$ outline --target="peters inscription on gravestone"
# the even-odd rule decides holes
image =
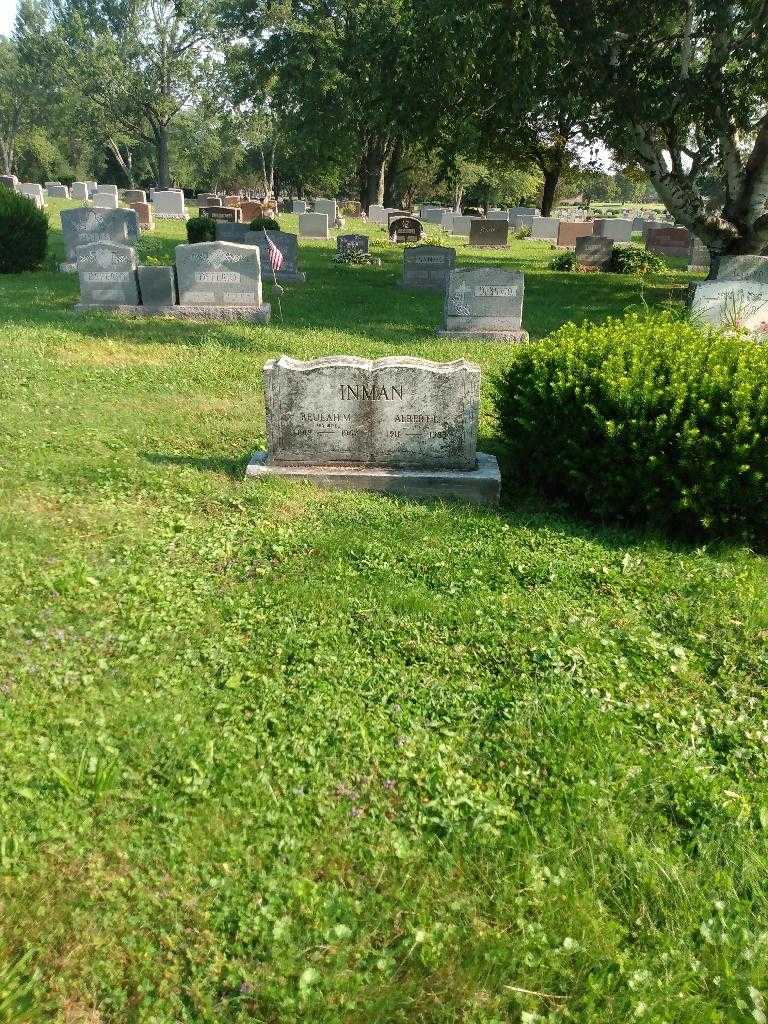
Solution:
[[[261,306],[262,294],[259,251],[257,247],[224,242],[209,242],[176,246],[176,264],[179,298],[180,305],[201,306]]]
[[[80,287],[80,306],[102,306],[111,307],[120,305],[135,306],[139,300],[136,254],[134,249],[128,246],[106,242],[93,242],[78,247],[76,255]]]

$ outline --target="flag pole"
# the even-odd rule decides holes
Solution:
[[[270,253],[269,260],[272,271],[273,279],[273,293],[277,299],[278,307],[281,323],[283,322],[283,316],[280,297],[282,290],[277,281],[275,268],[272,262],[270,248],[270,241],[265,227],[263,230],[268,244],[266,250]]]

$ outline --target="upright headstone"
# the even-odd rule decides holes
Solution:
[[[443,207],[427,206],[422,206],[420,213],[420,219],[425,223],[438,224],[442,223]]]
[[[157,309],[172,307],[177,304],[176,295],[175,271],[173,266],[138,266],[138,274],[142,305],[146,307],[153,307]]]
[[[611,238],[587,235],[576,238],[575,251],[576,261],[579,265],[605,271],[609,267],[613,253],[614,242]]]
[[[527,340],[527,333],[522,328],[522,316],[524,289],[524,276],[522,272],[490,268],[462,269],[451,270],[445,296],[443,329],[437,333],[446,336],[481,336],[496,340],[513,341]]]
[[[38,208],[43,209],[45,205],[45,197],[43,187],[38,183],[20,183],[18,187],[18,191],[34,201]]]
[[[250,224],[254,219],[267,217],[271,216],[272,212],[269,208],[264,207],[261,203],[250,200],[245,200],[240,203],[241,220],[245,224]]]
[[[451,221],[450,231],[451,235],[469,238],[472,224],[474,218],[468,216],[456,215],[454,214]]]
[[[265,231],[261,230],[256,232],[246,232],[243,240],[246,245],[256,245],[259,249],[262,272],[270,282],[275,275],[279,284],[286,284],[306,283],[306,274],[299,269],[299,255],[298,236],[294,233],[272,230]],[[283,255],[283,265],[281,269],[273,274],[267,237]]]
[[[44,183],[44,188],[47,190],[52,187],[62,186],[62,182],[58,181],[48,181]]]
[[[217,221],[215,227],[215,237],[216,241],[225,241],[240,244],[254,244],[256,243],[246,241],[246,235],[251,234],[249,225],[238,222],[221,221]]]
[[[317,198],[314,202],[314,213],[327,214],[329,226],[335,224],[338,215],[336,199]]]
[[[531,238],[545,240],[553,241],[557,240],[560,221],[556,218],[552,217],[537,217],[532,219],[531,224]]]
[[[63,199],[69,199],[70,197],[69,190],[67,186],[59,184],[52,184],[46,188],[48,198]]]
[[[469,244],[474,247],[485,248],[504,248],[508,246],[509,224],[507,220],[485,220],[473,219],[470,224]]]
[[[198,205],[201,207],[220,207],[223,205],[223,201],[221,197],[210,193],[204,193],[197,196]]]
[[[693,271],[698,270],[708,270],[710,266],[710,255],[709,250],[697,236],[692,234],[688,257],[689,261],[688,269]]]
[[[237,208],[240,206],[241,198],[239,195],[233,194],[224,197],[223,205],[229,207],[233,207]]]
[[[577,239],[586,236],[591,236],[593,233],[593,222],[560,222],[558,230],[557,241],[556,243],[558,247],[566,247],[575,246]]]
[[[416,288],[444,292],[446,288],[451,270],[455,267],[456,249],[434,245],[421,245],[416,247],[406,248],[403,255],[403,274],[402,287],[407,288]]]
[[[83,181],[74,181],[70,188],[70,195],[73,200],[87,201],[89,197],[88,184]]]
[[[302,200],[293,200],[292,205],[292,213],[295,215],[299,215],[303,214],[307,212],[307,203]]]
[[[254,479],[272,475],[311,480],[325,487],[378,490],[415,496],[458,497],[494,504],[500,495],[497,460],[476,451],[480,368],[461,359],[443,365],[412,357],[390,357],[374,361],[348,356],[330,356],[304,362],[284,356],[267,363],[263,370],[269,451],[254,454],[245,475]]]
[[[102,242],[109,242],[121,245],[139,238],[139,221],[137,213],[131,210],[106,210],[86,207],[61,211],[60,215],[64,240],[66,248],[66,262],[60,265],[61,270],[75,270],[78,247],[91,243]]]
[[[130,306],[138,306],[139,299],[136,254],[132,247],[109,242],[98,241],[77,246],[76,258],[80,287],[80,304],[75,308]]]
[[[18,187],[18,180],[17,176],[12,174],[13,175],[0,175],[0,185],[11,191],[16,191]]]
[[[323,213],[307,213],[299,215],[299,237],[325,239],[329,238],[328,216]]]
[[[176,246],[176,267],[180,305],[232,307],[262,305],[262,289],[259,251],[257,247],[217,241]]]
[[[753,332],[763,338],[768,337],[768,284],[754,278],[730,279],[719,279],[707,281],[695,285],[691,311],[692,317],[727,330],[745,330]]]
[[[368,216],[370,221],[380,226],[386,226],[388,222],[388,215],[385,207],[375,204],[370,204],[368,212]]]
[[[112,184],[106,184],[102,183],[102,184],[97,185],[94,191],[104,193],[111,194],[118,198],[118,189],[116,185]]]
[[[411,244],[420,242],[423,234],[423,225],[417,218],[409,216],[398,216],[390,219],[388,227],[390,240],[397,244]]]
[[[154,222],[152,210],[152,205],[146,202],[136,202],[128,204],[129,209],[133,210],[137,215],[140,229],[152,230],[154,227]]]
[[[239,223],[241,218],[241,213],[240,209],[236,207],[218,206],[212,207],[201,207],[198,212],[199,216],[209,218],[217,222]]]
[[[342,255],[346,255],[352,252],[369,253],[369,236],[361,234],[343,234],[337,236],[337,254]]]
[[[648,227],[645,233],[645,243],[648,250],[662,256],[673,257],[687,257],[690,245],[690,234],[687,228],[670,226]]]
[[[108,192],[97,190],[93,195],[91,200],[93,208],[116,210],[119,206],[118,197],[116,193]]]
[[[167,190],[161,191],[155,190],[153,199],[154,207],[154,216],[159,219],[186,219],[186,209],[184,199],[184,193],[179,190]]]
[[[145,190],[141,189],[126,189],[123,193],[122,198],[125,203],[131,205],[135,203],[147,203],[147,198]]]
[[[633,228],[633,224],[631,220],[618,218],[605,218],[594,221],[594,234],[597,236],[608,238],[616,242],[626,242],[631,241]]]
[[[362,211],[362,206],[359,201],[347,200],[341,204],[341,213],[352,218],[359,218]]]
[[[722,279],[754,282],[768,285],[768,256],[752,255],[744,256],[722,256],[716,279]]]

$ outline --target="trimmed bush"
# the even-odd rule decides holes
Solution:
[[[250,222],[250,231],[272,230],[277,231],[281,230],[279,222],[272,218],[265,218],[255,218]]]
[[[768,348],[743,338],[729,338],[668,314],[649,317],[633,314],[598,325],[566,325],[544,341],[521,346],[510,369],[496,383],[495,401],[501,428],[511,454],[514,476],[527,480],[547,495],[564,501],[586,517],[659,527],[693,538],[729,535],[764,545],[768,539]]]
[[[0,188],[0,273],[16,273],[37,269],[43,264],[47,253],[49,225],[46,213],[38,209],[32,200],[16,192]]]
[[[483,217],[484,213],[482,209],[475,207],[466,207],[462,209],[462,215],[465,216]]]
[[[187,220],[186,225],[188,243],[192,244],[203,242],[215,241],[216,223],[212,218],[203,216],[197,216]]]
[[[666,273],[668,268],[663,258],[657,254],[650,251],[643,246],[633,243],[615,245],[613,252],[610,266],[610,270],[614,273],[643,275],[649,273]]]
[[[569,272],[573,270],[576,265],[576,259],[574,250],[567,250],[557,254],[549,263],[549,268],[556,271],[560,271]]]

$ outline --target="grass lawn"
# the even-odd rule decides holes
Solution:
[[[335,243],[301,243],[307,285],[286,287],[283,318],[266,327],[125,320],[111,314],[74,315],[78,278],[49,272],[0,279],[2,381],[0,527],[0,1024],[22,1024],[25,997],[60,1024],[500,1022],[762,1022],[768,999],[768,705],[768,563],[745,548],[689,548],[656,538],[583,525],[506,483],[504,504],[494,510],[320,491],[275,480],[247,487],[241,479],[248,454],[266,443],[260,367],[271,355],[410,354],[443,360],[465,355],[484,367],[481,448],[500,454],[490,402],[490,378],[515,358],[514,346],[437,340],[441,298],[395,288],[401,252],[378,241],[383,268],[338,268],[329,261]],[[549,273],[547,244],[515,241],[507,254],[459,248],[459,263],[503,264],[526,271],[524,326],[537,338],[561,324],[679,300],[690,276],[680,270],[645,286],[630,277]],[[184,226],[163,221],[139,243],[141,254],[170,257]]]

